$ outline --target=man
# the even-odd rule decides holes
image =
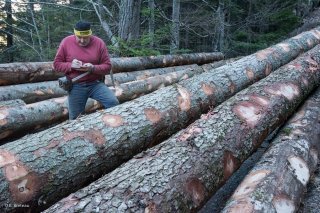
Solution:
[[[68,94],[69,112],[69,119],[76,119],[80,114],[84,112],[86,103],[89,97],[98,101],[106,108],[108,108],[119,104],[119,103],[113,92],[101,81],[105,75],[109,73],[111,69],[111,63],[106,45],[103,40],[92,34],[90,23],[83,21],[79,21],[74,28],[74,35],[68,36],[62,40],[59,47],[53,63],[54,69],[59,72],[62,72],[70,79],[74,78],[85,72],[89,72],[89,74],[81,78],[74,83],[72,89]]]

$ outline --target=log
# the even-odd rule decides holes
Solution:
[[[303,197],[309,180],[316,168],[318,161],[318,157],[320,149],[320,125],[319,121],[320,109],[320,88],[312,95],[295,115],[282,129],[280,133],[272,142],[271,146],[268,150],[253,168],[238,187],[228,202],[222,212],[226,213],[237,212],[244,210],[247,212],[261,212],[261,210],[266,210],[269,212],[297,212],[298,208]]]
[[[59,98],[55,98],[22,106],[7,108],[0,110],[0,142],[6,142],[7,138],[13,135],[17,136],[21,136],[27,133],[31,130],[35,130],[42,129],[46,127],[68,119],[68,105],[66,97],[61,97]],[[110,89],[113,90],[118,99],[122,103],[134,99],[142,95],[150,93],[165,86],[173,84],[181,80],[186,79],[202,72],[203,71],[199,66],[194,68],[148,78],[144,80],[135,81],[122,84]],[[99,103],[89,98],[86,108],[86,112],[92,112],[103,107]]]
[[[0,86],[0,101],[5,101],[17,99],[22,99],[26,104],[37,102],[48,99],[67,95],[67,92],[59,87],[58,82],[58,81],[54,80],[56,81],[51,81],[32,83],[21,84],[5,86]]]
[[[112,61],[112,69],[114,73],[125,72],[131,72],[129,71],[148,69],[152,68],[167,67],[180,65],[195,64],[201,65],[224,59],[224,55],[220,52],[214,52],[210,53],[193,53],[189,54],[171,55],[164,55],[156,56],[140,57],[122,58],[118,58]]]
[[[281,68],[266,78],[235,95],[186,128],[162,143],[136,156],[113,171],[86,187],[58,202],[44,212],[93,212],[97,211],[120,212],[194,212],[202,206],[211,196],[232,174],[251,153],[256,150],[266,137],[284,122],[317,85],[320,79],[320,45],[313,50],[309,52],[302,57]],[[115,150],[110,150],[104,159],[108,164],[117,160],[112,153],[118,151],[120,147]],[[128,147],[132,144],[124,144]]]
[[[111,58],[112,69],[113,73],[125,72],[148,69],[181,65],[194,64],[200,64],[210,63],[214,61],[222,60],[224,57],[222,53],[218,52],[214,52],[212,53],[195,53],[191,54],[171,55],[163,55],[157,56],[141,57]],[[14,63],[0,64],[0,86],[16,84],[37,82],[55,80],[62,76],[62,73],[55,72],[52,66],[52,62],[33,62],[27,63]]]
[[[19,106],[23,106],[27,104],[22,100],[20,99],[13,99],[15,100],[1,101],[0,102],[0,110],[9,108]]]
[[[0,155],[9,157],[4,158],[3,169],[15,165],[18,161],[25,172],[17,176],[16,181],[0,175],[0,203],[28,203],[33,209],[44,208],[58,199],[94,180],[115,168],[145,148],[153,146],[200,117],[201,113],[208,111],[210,107],[217,105],[248,85],[270,74],[271,71],[288,62],[305,50],[309,49],[317,43],[320,38],[319,29],[303,33],[298,36],[241,59],[231,64],[197,75],[192,78],[182,81],[178,84],[160,89],[152,93],[106,110],[102,110],[74,121],[70,121],[35,134],[29,135],[0,147],[4,154]],[[16,193],[18,180],[24,180],[31,184],[28,191],[22,194]],[[37,202],[41,196],[41,201]]]
[[[52,98],[59,97],[67,95],[67,92],[60,88],[57,81],[45,81],[47,82],[42,82],[21,84],[5,86],[0,87],[0,101],[4,101],[16,99],[21,99],[28,103],[33,103]],[[180,71],[185,72],[191,70],[198,70],[198,65],[192,64],[194,65],[189,65],[172,67],[149,70],[138,71],[125,73],[120,73],[114,74],[114,80],[116,85],[123,83],[130,82],[128,81],[142,80],[152,76],[158,75],[162,75],[168,73],[176,71]],[[111,80],[110,75],[106,75],[105,84],[109,86],[113,85]]]
[[[308,183],[307,191],[305,197],[305,199],[301,202],[303,202],[298,212],[301,213],[318,213],[320,200],[320,186],[319,188],[320,182],[320,164],[318,164],[317,169],[309,184]]]
[[[115,85],[117,85],[128,82],[132,81],[143,80],[154,76],[167,74],[169,73],[181,71],[189,69],[197,69],[199,65],[193,64],[189,65],[177,66],[169,67],[159,68],[136,71],[128,72],[117,73],[113,75]],[[110,75],[106,75],[105,84],[109,86],[113,86],[112,81]]]

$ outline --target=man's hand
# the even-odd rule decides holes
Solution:
[[[90,71],[91,73],[94,69],[94,65],[90,63],[86,63],[84,64],[78,69],[75,70],[86,72]]]
[[[82,65],[82,61],[76,60],[78,59],[73,59],[72,63],[71,64],[71,68],[75,69],[79,69]]]

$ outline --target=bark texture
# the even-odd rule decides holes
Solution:
[[[309,184],[308,185],[306,194],[302,204],[298,212],[301,213],[317,213],[319,212],[320,194],[320,164],[318,164],[317,169]]]
[[[240,165],[263,141],[273,130],[277,128],[286,120],[317,85],[320,79],[320,46],[316,49],[280,69],[261,81],[240,92],[186,128],[164,142],[138,155],[112,172],[50,207],[46,212],[92,212],[96,211],[121,212],[192,212],[197,210],[217,189],[223,182],[227,180]],[[112,162],[112,157],[110,156],[107,162]]]
[[[247,212],[297,212],[299,206],[305,192],[307,183],[315,170],[318,162],[318,157],[320,149],[320,125],[319,120],[320,116],[320,87],[306,102],[295,115],[282,129],[276,138],[272,141],[272,145],[250,172],[238,187],[237,189],[222,212],[226,213],[237,212],[244,210]]]
[[[21,99],[27,103],[32,103],[42,101],[48,99],[62,96],[67,95],[67,92],[60,88],[57,81],[45,81],[47,82],[42,82],[21,84],[5,86],[0,87],[0,101],[4,101],[16,99]],[[182,71],[198,70],[199,66],[195,64],[190,65],[171,67],[147,70],[113,74],[114,80],[116,85],[117,85],[131,81],[141,80],[153,76],[166,74],[172,72]],[[106,75],[105,82],[106,85],[111,86],[113,85],[110,75]],[[219,63],[218,65],[222,66],[223,63]]]
[[[235,62],[193,77],[172,86],[162,88],[151,94],[106,110],[102,110],[74,121],[68,122],[12,142],[0,147],[7,158],[3,158],[2,170],[19,163],[24,172],[17,176],[15,180],[8,178],[2,173],[0,185],[0,204],[17,202],[22,203],[29,203],[34,209],[44,207],[41,203],[51,204],[61,197],[110,171],[146,148],[153,146],[189,124],[200,117],[201,113],[209,111],[209,107],[215,106],[255,81],[268,75],[275,69],[291,60],[304,50],[308,49],[315,45],[320,39],[320,32],[316,29],[283,42],[264,50],[243,58]],[[17,185],[12,185],[23,181],[31,184],[27,193],[20,194],[16,193]],[[317,61],[304,58],[300,64],[313,63],[317,67]],[[290,91],[297,86],[288,84],[288,89],[285,85],[279,86]],[[299,79],[299,83],[307,82],[310,86],[314,83],[307,78],[304,82]],[[297,73],[293,71],[287,75],[295,79],[292,75]],[[227,116],[222,116],[222,121],[228,120]],[[312,54],[317,55],[319,46]],[[37,199],[41,198],[40,207]],[[297,61],[297,68],[301,67]],[[276,85],[271,85],[271,90]],[[222,130],[221,134],[227,132]],[[306,71],[306,75],[311,73]]]
[[[174,66],[192,64],[196,64],[200,65],[208,63],[211,63],[215,61],[224,60],[224,55],[220,52],[214,52],[210,53],[194,53],[190,54],[170,55],[151,56],[147,57],[142,57],[122,58],[118,58],[112,61],[112,69],[114,73],[123,72],[128,72],[137,70],[141,70],[153,68],[167,67]]]
[[[186,70],[194,69],[198,69],[199,66],[195,64],[190,64],[192,65],[187,65],[168,67],[151,69],[129,72],[117,73],[113,75],[115,85],[117,85],[128,82],[132,81],[143,80],[154,76],[167,74],[172,72],[176,72]],[[105,84],[109,85],[107,86],[112,86],[112,81],[110,75],[106,75]],[[220,66],[224,65],[220,62]],[[221,60],[224,61],[226,60]]]
[[[16,100],[0,101],[0,110],[12,107],[21,106],[27,105],[26,104],[23,100],[19,99],[14,99]]]
[[[199,65],[221,60],[225,57],[221,52],[214,52],[212,53],[195,53],[191,54],[171,55],[166,55],[143,57],[111,58],[111,61],[113,73],[126,72],[148,69],[191,64],[199,64]],[[62,73],[55,72],[52,67],[52,62],[33,62],[31,63],[16,63],[0,64],[0,86],[16,84],[37,82],[55,80],[59,77],[63,76]]]
[[[55,72],[53,71],[52,62],[36,62],[22,63],[18,62],[20,63],[14,63],[0,64],[0,86],[7,85],[24,83],[31,82],[38,82],[42,81],[55,80],[64,75],[61,73]]]
[[[7,107],[2,110],[0,108],[0,141],[4,141],[10,136],[17,134],[22,135],[28,133],[28,131],[46,127],[62,121],[68,119],[68,105],[66,97],[60,97],[51,99],[22,106],[12,107]],[[179,81],[193,76],[193,75],[201,73],[203,70],[199,66],[195,69],[188,69],[186,70],[148,78],[144,80],[135,81],[122,84],[110,89],[114,91],[119,101],[122,102],[128,101],[136,98],[142,95],[147,94],[165,86],[170,85]],[[92,112],[103,107],[98,102],[91,99],[89,99],[86,108],[86,112]]]
[[[0,101],[5,101],[17,99],[21,99],[27,103],[27,104],[37,102],[48,99],[62,96],[67,95],[66,91],[60,88],[57,81],[47,81],[45,82],[30,83],[4,86],[0,86]]]

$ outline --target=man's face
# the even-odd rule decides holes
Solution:
[[[79,45],[79,46],[83,46],[83,47],[88,45],[90,42],[90,36],[76,36],[76,40]]]

